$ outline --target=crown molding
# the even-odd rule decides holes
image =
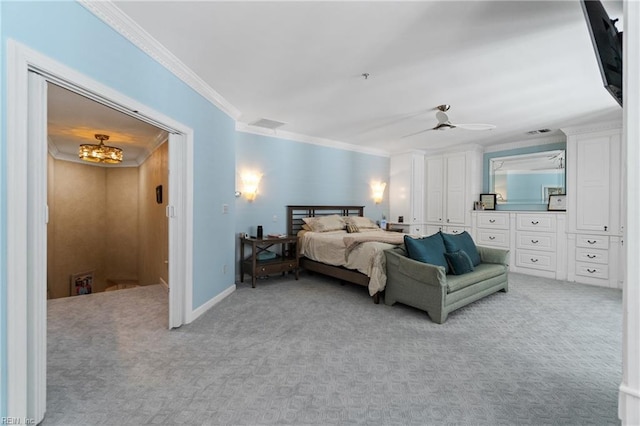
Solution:
[[[159,42],[141,27],[132,19],[110,1],[76,0],[81,5],[155,60],[198,93],[236,121],[242,113],[232,105]]]
[[[522,148],[528,148],[526,147],[545,145],[566,142],[566,136],[563,134],[557,134],[552,136],[522,140],[489,146],[484,149],[484,153],[490,153]]]
[[[235,130],[241,132],[254,134],[277,138],[327,147],[356,152],[372,155],[386,157],[390,157],[390,153],[387,151],[365,147],[329,139],[316,137],[284,131],[276,129],[269,129],[253,126],[246,123],[236,122]]]
[[[606,131],[615,131],[620,130],[624,127],[622,121],[615,121],[593,123],[588,125],[580,126],[565,127],[560,129],[562,132],[568,136],[586,133],[592,133]]]

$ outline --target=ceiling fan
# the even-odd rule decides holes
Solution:
[[[414,133],[405,136],[403,137],[408,137],[416,135],[427,131],[434,130],[445,130],[457,128],[468,130],[490,130],[495,128],[495,125],[487,124],[452,124],[446,112],[450,109],[450,105],[444,104],[436,107],[437,110],[436,115],[438,122],[436,126],[432,128],[427,129]]]

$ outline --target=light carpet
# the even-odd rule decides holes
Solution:
[[[140,424],[181,425],[351,425],[598,425],[617,424],[617,399],[621,373],[621,291],[511,274],[509,293],[499,292],[450,314],[445,325],[432,323],[424,312],[399,304],[391,306],[373,304],[364,287],[339,284],[331,279],[303,274],[298,282],[290,276],[259,280],[254,290],[245,281],[235,292],[191,324],[167,331],[167,291],[159,285],[49,301],[47,413],[43,425],[136,425]]]

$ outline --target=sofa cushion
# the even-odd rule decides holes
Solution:
[[[447,292],[452,293],[477,283],[500,275],[507,272],[507,268],[505,265],[495,264],[487,264],[483,263],[475,267],[474,271],[463,275],[447,275]]]
[[[460,275],[474,271],[474,266],[468,254],[463,250],[459,250],[451,253],[445,253],[445,257],[448,263],[449,267],[451,273],[455,275]]]
[[[404,236],[404,242],[409,258],[421,262],[444,267],[445,269],[445,273],[448,273],[449,267],[446,259],[444,255],[445,251],[445,246],[442,238],[439,233],[431,236],[420,238],[413,238],[407,235]]]
[[[452,253],[461,250],[465,251],[471,259],[474,266],[481,264],[481,257],[472,238],[468,232],[465,231],[460,234],[452,234],[440,233],[442,237],[447,252]]]

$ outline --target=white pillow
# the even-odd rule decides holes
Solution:
[[[348,216],[344,218],[347,224],[355,225],[359,229],[364,229],[379,228],[377,224],[371,219],[366,217],[354,216]]]
[[[343,220],[340,216],[336,215],[326,215],[328,216],[309,217],[301,219],[305,222],[305,224],[309,226],[313,232],[326,232],[331,231],[342,230],[345,228],[345,224]]]

